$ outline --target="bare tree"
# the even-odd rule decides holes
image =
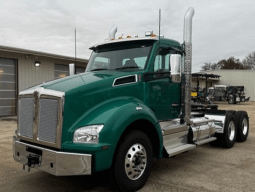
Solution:
[[[254,52],[250,54],[241,62],[238,58],[232,57],[234,56],[227,58],[229,59],[223,59],[221,60],[217,63],[211,63],[209,62],[204,64],[201,68],[205,71],[211,70],[226,69],[255,69],[255,52]]]
[[[209,63],[206,63],[201,67],[203,71],[213,70],[220,69],[220,65],[219,65],[215,63],[207,62]]]
[[[250,70],[255,70],[255,52],[251,52],[253,53],[250,53],[246,56],[242,62],[245,67]]]
[[[240,60],[232,56],[233,57],[228,58],[227,60],[225,59],[221,60],[217,63],[220,67],[220,69],[247,69],[242,63]]]

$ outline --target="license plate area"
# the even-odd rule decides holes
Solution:
[[[42,150],[30,147],[27,146],[26,149],[26,151],[40,156],[42,155]]]

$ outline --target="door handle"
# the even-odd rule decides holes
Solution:
[[[179,105],[180,104],[174,103],[173,102],[172,107],[178,107]]]

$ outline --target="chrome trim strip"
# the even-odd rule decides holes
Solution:
[[[135,75],[131,75],[119,77],[115,79],[114,80],[112,86],[113,87],[115,87],[129,84],[133,84],[138,82],[138,76],[136,73]],[[130,77],[131,76],[135,76],[135,82],[126,83],[118,85],[114,85],[116,81],[116,80],[128,77]]]
[[[25,164],[27,163],[27,156],[30,154],[35,154],[27,151],[27,147],[29,147],[40,150],[42,151],[42,155],[40,155],[40,164],[34,166],[34,168],[41,170],[54,175],[56,176],[79,175],[91,175],[92,159],[92,155],[90,154],[82,154],[56,151],[45,148],[32,145],[18,141],[14,135],[13,140],[13,156],[14,160],[24,165]]]
[[[37,88],[26,90],[20,92],[19,95],[19,96],[23,95],[32,94],[36,91],[40,94],[38,95],[46,95],[59,97],[63,97],[65,94],[66,93],[58,91],[47,89],[42,88],[44,87],[37,87]]]

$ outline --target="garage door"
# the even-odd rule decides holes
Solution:
[[[16,115],[16,60],[0,58],[0,116],[9,116]]]

